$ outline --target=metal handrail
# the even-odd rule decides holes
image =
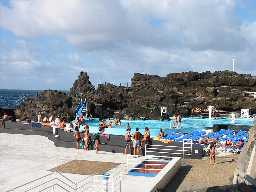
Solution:
[[[90,178],[90,176],[89,176],[85,177],[85,178],[80,180],[77,182],[75,183],[78,185],[83,182]]]
[[[8,192],[14,191],[19,188],[24,187],[27,185],[31,184],[35,182],[44,179],[42,178],[46,178],[57,173],[63,178],[67,180],[72,183],[72,184],[76,186],[76,188],[74,188],[74,187],[70,185],[66,182],[57,177],[54,178],[45,182],[41,183],[42,184],[29,188],[31,189],[25,190],[26,192],[39,187],[54,180],[57,180],[63,183],[69,187],[74,190],[76,190],[77,186],[77,184],[62,174],[58,171],[55,172],[51,173],[50,173],[41,177],[26,183],[22,185],[16,187],[7,191]]]
[[[44,178],[54,174],[54,172],[52,173],[50,173],[39,178],[26,183],[22,185],[16,187],[7,191],[8,192],[10,192],[22,187],[23,187],[34,182]]]
[[[82,186],[77,187],[77,191],[78,190],[82,188],[87,185],[87,182],[81,185]],[[81,183],[84,181],[88,181],[89,179],[93,179],[91,177],[87,177],[85,180],[78,182]]]
[[[65,182],[58,178],[54,178],[38,185],[31,188],[27,190],[24,191],[27,192],[39,187],[50,182],[55,180],[59,181],[64,184],[71,188],[71,189],[75,191],[77,189],[75,188],[74,188]]]
[[[71,180],[58,171],[51,173],[43,176],[37,179],[35,179],[29,182],[14,188],[10,190],[7,191],[10,192],[11,192],[22,187],[26,187],[24,188],[24,192],[29,192],[36,189],[42,191],[44,191],[49,188],[54,186],[58,186],[60,187],[67,192],[76,192],[83,189],[87,186],[88,188],[88,183],[92,182],[94,181],[92,177],[89,176],[82,180],[76,183]],[[109,176],[109,179],[111,179],[113,183],[120,180],[120,175],[116,174]],[[34,183],[41,180],[45,178],[47,178],[47,180],[45,182],[35,185],[37,183]],[[56,182],[50,186],[43,187],[42,188],[43,185],[49,184],[53,181],[57,181]],[[51,179],[47,177],[53,176],[52,175],[56,176],[55,177]],[[96,177],[102,177],[102,175],[96,175]],[[34,186],[26,186],[30,184],[34,184]],[[57,172],[57,175],[53,175],[56,174]],[[40,188],[39,187],[42,187],[40,190]],[[60,178],[57,177],[60,176]],[[66,181],[64,180],[65,178],[66,180]],[[59,182],[61,183],[57,183],[57,182]]]
[[[59,184],[55,184],[53,185],[52,185],[44,189],[39,191],[40,192],[42,192],[52,187],[53,187],[57,186],[61,188],[67,192],[72,192],[66,189],[60,185]]]
[[[55,172],[62,176],[64,178],[71,182],[71,183],[75,185],[78,184],[74,182],[60,172],[56,170]]]

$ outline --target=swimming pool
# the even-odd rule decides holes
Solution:
[[[168,163],[167,161],[143,161],[143,162],[139,164],[133,168],[128,172],[128,175],[137,176],[153,177],[157,175]]]
[[[195,130],[202,130],[206,128],[210,128],[214,126],[215,125],[225,125],[246,126],[251,126],[255,125],[253,119],[239,118],[233,121],[231,119],[225,118],[210,119],[206,118],[199,118],[191,117],[189,118],[183,118],[181,123],[181,127],[176,129],[180,132],[186,133],[190,133]],[[110,128],[105,129],[105,132],[109,134],[118,135],[124,135],[128,123],[130,124],[131,130],[133,133],[137,127],[140,131],[143,134],[145,126],[150,128],[150,132],[152,137],[158,135],[160,127],[164,129],[162,130],[169,130],[171,125],[172,125],[172,121],[149,120],[121,120],[121,125],[119,126],[114,126]],[[90,132],[93,133],[97,133],[98,131],[98,126],[99,120],[95,119],[90,121],[86,121],[90,128]]]

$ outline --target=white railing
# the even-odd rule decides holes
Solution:
[[[166,160],[170,159],[174,156],[180,156],[184,158],[187,156],[192,156],[193,148],[193,141],[190,139],[184,139],[182,143],[182,146],[178,145],[145,145],[145,157],[148,158],[157,158],[166,159]]]
[[[191,139],[183,139],[183,157],[184,159],[186,155],[191,156],[192,156],[193,148],[193,140]],[[190,153],[187,153],[185,152],[190,151]]]

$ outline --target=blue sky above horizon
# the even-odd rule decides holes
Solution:
[[[252,0],[161,0],[111,0],[107,1],[95,0],[5,0],[0,0],[0,78],[1,84],[0,88],[19,89],[69,89],[81,70],[88,72],[91,80],[95,85],[106,81],[117,84],[129,82],[134,72],[163,75],[174,72],[191,71],[199,71],[232,70],[232,56],[237,57],[236,71],[240,73],[249,73],[256,76],[255,54],[256,44],[256,1]]]

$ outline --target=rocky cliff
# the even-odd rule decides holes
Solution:
[[[37,120],[37,114],[40,112],[44,118],[45,115],[49,118],[52,115],[56,117],[58,115],[69,118],[68,117],[73,114],[72,101],[72,97],[63,92],[55,90],[49,90],[41,92],[40,91],[39,95],[33,98],[28,99],[21,105],[16,109],[16,117],[22,119],[20,120],[30,119]]]
[[[207,105],[214,105],[217,109],[231,111],[239,110],[242,108],[249,108],[255,111],[256,107],[256,103],[254,98],[250,96],[246,96],[245,91],[256,91],[256,79],[249,75],[243,75],[227,71],[219,72],[212,73],[208,72],[200,73],[193,72],[177,73],[168,74],[166,77],[161,77],[153,75],[134,74],[131,87],[132,93],[132,102],[129,102],[128,108],[143,115],[150,117],[159,117],[160,106],[167,106],[170,113],[177,111],[189,116],[194,108],[199,108],[203,110],[207,109]]]
[[[198,108],[202,111],[206,110],[208,105],[214,105],[218,110],[237,111],[243,108],[249,108],[253,111],[256,111],[256,101],[248,92],[256,91],[256,78],[250,75],[245,75],[227,71],[221,72],[205,72],[201,73],[193,72],[171,73],[164,77],[153,75],[135,73],[131,80],[131,87],[118,86],[107,83],[98,85],[97,89],[92,85],[86,72],[81,72],[78,78],[74,83],[70,91],[69,95],[62,95],[60,96],[56,93],[49,91],[38,97],[27,101],[17,110],[17,115],[23,113],[30,117],[31,114],[30,109],[42,110],[57,113],[67,113],[71,114],[80,98],[87,98],[89,105],[89,111],[92,115],[97,116],[111,117],[117,110],[121,114],[137,118],[142,116],[148,118],[160,118],[160,106],[167,106],[170,114],[178,111],[185,115],[189,115],[193,113],[193,109]],[[69,106],[66,105],[68,100]]]

